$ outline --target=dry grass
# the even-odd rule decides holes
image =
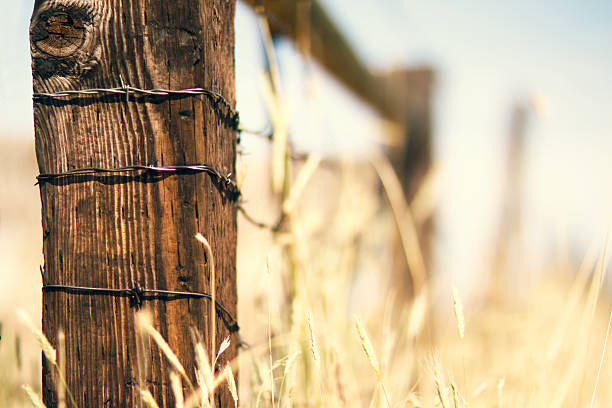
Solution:
[[[300,181],[300,195],[287,193],[293,204],[276,207],[281,211],[290,210],[290,222],[283,233],[255,230],[245,225],[240,249],[261,251],[266,255],[260,265],[251,264],[248,270],[241,268],[241,314],[243,335],[252,345],[232,367],[240,370],[239,400],[229,365],[217,378],[211,372],[207,347],[200,343],[195,345],[198,364],[195,384],[146,316],[140,318],[140,329],[160,347],[174,368],[170,378],[177,395],[177,407],[203,404],[219,385],[228,386],[242,406],[277,407],[320,406],[424,406],[462,407],[519,406],[525,407],[604,406],[612,399],[612,374],[606,353],[610,304],[602,291],[609,252],[603,242],[598,257],[589,255],[574,274],[550,270],[529,295],[495,291],[487,285],[476,286],[468,297],[450,289],[442,297],[428,296],[405,300],[395,292],[388,259],[396,220],[386,200],[378,196],[376,171],[349,163],[311,167],[306,181]],[[38,380],[22,376],[23,367],[17,369],[15,348],[8,346],[14,327],[4,327],[0,358],[4,369],[1,406],[23,406],[27,397],[20,387],[23,382],[35,384],[27,392],[31,400]],[[34,324],[21,314],[30,330],[48,359],[61,369],[61,356],[51,347]],[[178,394],[184,381],[198,396]],[[265,279],[253,280],[260,270],[269,269]],[[150,401],[148,391],[142,390],[143,402]],[[426,318],[430,333],[423,337]],[[213,355],[223,352],[224,340]],[[425,286],[434,287],[434,282],[426,281]],[[324,191],[326,203],[320,201]]]
[[[316,401],[317,406],[436,406],[591,406],[604,406],[611,396],[612,372],[606,369],[604,348],[610,304],[600,291],[606,265],[604,249],[597,266],[585,273],[565,274],[554,270],[546,271],[544,280],[527,295],[512,292],[498,293],[487,285],[475,286],[471,294],[460,299],[458,293],[448,290],[447,299],[435,298],[449,307],[445,310],[417,300],[386,306],[385,301],[393,297],[393,283],[380,258],[374,259],[390,242],[391,216],[382,211],[373,216],[366,206],[348,211],[346,204],[356,202],[350,194],[355,185],[339,189],[337,212],[330,217],[339,224],[317,228],[316,219],[309,211],[321,211],[304,204],[304,214],[295,214],[293,222],[298,229],[283,243],[284,249],[299,248],[294,258],[272,244],[270,250],[278,260],[271,265],[281,265],[274,276],[279,282],[286,281],[290,268],[282,263],[283,258],[291,260],[293,269],[297,271],[298,290],[294,299],[286,303],[282,285],[271,296],[275,298],[277,315],[271,319],[275,332],[283,336],[283,345],[277,347],[288,355],[297,349],[305,356],[311,355],[311,321],[316,321],[319,335],[316,340],[322,368],[315,370],[309,359],[301,356],[292,375],[296,384],[292,400],[295,405]],[[425,342],[421,342],[423,315],[432,318],[432,335]],[[364,323],[357,332],[350,328],[349,317],[356,310]],[[348,183],[361,184],[364,177],[357,174],[343,178]],[[312,396],[316,385],[323,390],[321,401]],[[249,401],[250,390],[246,384],[242,401]],[[602,386],[595,386],[600,364],[603,370],[599,376]],[[381,377],[387,390],[388,398],[381,393]],[[270,296],[264,290],[251,296]],[[380,291],[377,282],[382,280],[387,282]],[[320,196],[313,185],[312,197]],[[260,320],[259,327],[267,323]]]

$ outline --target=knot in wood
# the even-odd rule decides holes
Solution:
[[[35,9],[30,28],[31,51],[33,72],[36,86],[36,79],[44,80],[56,76],[71,79],[81,79],[92,71],[99,64],[100,44],[96,29],[101,25],[100,14],[104,10],[87,2],[72,0],[55,0],[45,2],[39,7]]]
[[[32,30],[32,41],[35,47],[46,54],[56,57],[66,57],[71,55],[81,48],[85,40],[86,34],[85,26],[88,21],[83,13],[68,9],[61,10],[51,10],[41,16],[37,23]]]

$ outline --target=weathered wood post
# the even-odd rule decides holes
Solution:
[[[500,220],[497,241],[495,248],[496,253],[491,268],[490,286],[493,298],[496,298],[506,290],[511,279],[510,266],[516,268],[517,261],[513,258],[521,231],[522,180],[525,157],[525,149],[529,116],[529,101],[518,101],[512,107],[509,127],[506,172],[505,176],[506,182],[503,200],[502,216]]]
[[[174,406],[168,378],[169,364],[154,345],[149,356],[138,355],[134,316],[139,303],[152,310],[155,325],[182,362],[192,381],[195,367],[191,328],[195,328],[207,339],[209,298],[147,291],[152,289],[210,294],[209,271],[204,249],[193,237],[198,231],[208,238],[215,258],[217,300],[229,313],[218,312],[217,345],[235,329],[229,315],[236,316],[236,189],[230,178],[235,166],[237,116],[234,111],[234,1],[90,0],[36,0],[30,28],[34,98],[35,137],[42,207],[44,267],[43,280],[43,331],[53,343],[59,329],[66,331],[66,381],[79,407],[133,407],[139,405],[139,389],[148,387],[160,406]],[[43,360],[43,401],[49,406],[57,405],[55,368]],[[237,339],[234,332],[231,348],[223,354],[223,362],[235,356]],[[182,93],[142,92],[150,89],[183,90],[196,87],[201,89]],[[147,373],[138,372],[138,358],[149,359]],[[219,390],[218,406],[229,406],[228,394]],[[63,94],[59,91],[101,88],[98,92]],[[200,165],[186,170],[183,165]]]
[[[398,107],[403,108],[403,113],[398,113],[396,120],[403,132],[403,138],[397,141],[396,145],[387,152],[397,174],[401,181],[407,201],[412,202],[421,187],[424,180],[431,168],[432,158],[432,131],[431,127],[432,115],[432,99],[435,77],[434,71],[429,67],[406,69],[390,73],[386,76],[388,93],[399,98]],[[419,241],[419,245],[428,271],[430,269],[432,254],[432,234],[434,226],[434,218],[432,214],[422,220],[415,220]],[[398,239],[394,251],[394,271],[395,281],[403,289],[399,292],[409,296],[414,290],[408,270],[408,266]]]

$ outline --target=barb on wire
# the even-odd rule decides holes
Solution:
[[[99,173],[111,173],[134,172],[138,171],[154,173],[192,173],[205,172],[212,176],[228,192],[235,198],[240,197],[240,191],[236,182],[231,179],[231,173],[224,175],[220,171],[209,165],[205,164],[199,164],[197,165],[152,166],[144,165],[136,165],[114,168],[109,168],[89,167],[54,173],[42,173],[37,176],[37,184],[51,181],[57,179],[95,175]]]
[[[199,87],[177,90],[159,88],[151,89],[144,89],[132,86],[124,82],[120,75],[120,86],[109,88],[93,88],[77,90],[63,90],[55,92],[35,92],[32,96],[34,102],[50,99],[67,98],[72,96],[87,95],[95,96],[98,95],[102,96],[107,95],[118,95],[125,94],[127,103],[131,94],[140,94],[146,96],[195,96],[202,95],[206,96],[216,103],[224,106],[228,111],[228,115],[233,129],[238,129],[239,119],[239,114],[222,94],[212,90]]]

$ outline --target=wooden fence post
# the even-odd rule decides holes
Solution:
[[[404,109],[404,114],[396,119],[403,132],[403,138],[397,142],[398,146],[388,149],[387,153],[402,184],[406,198],[409,204],[414,199],[431,167],[432,157],[432,132],[431,127],[432,95],[435,78],[435,73],[431,68],[424,68],[399,70],[386,75],[386,88],[391,95],[398,95],[399,99],[398,105]],[[399,292],[408,296],[414,289],[411,281],[407,263],[398,240],[394,249],[394,272],[395,280],[401,289]],[[434,224],[433,214],[422,220],[415,220],[420,246],[427,270],[431,268],[432,248],[431,241]]]
[[[522,174],[525,158],[525,148],[529,115],[529,101],[518,101],[512,107],[508,138],[505,192],[504,190],[502,215],[500,220],[497,241],[494,250],[496,251],[491,268],[490,284],[493,299],[497,299],[508,287],[510,275],[510,266],[516,268],[517,260],[512,258],[513,252],[517,250],[515,246],[519,239],[521,231],[522,203]]]
[[[170,365],[154,344],[148,355],[138,354],[134,318],[139,303],[153,312],[154,324],[177,355],[193,383],[195,365],[191,329],[195,328],[207,342],[209,299],[146,293],[147,289],[210,293],[209,270],[203,246],[193,238],[198,231],[209,239],[216,263],[216,298],[234,317],[236,313],[236,192],[229,179],[235,167],[237,117],[234,111],[234,1],[179,1],[36,0],[30,29],[34,98],[35,142],[40,173],[49,175],[39,180],[42,208],[44,266],[43,279],[43,331],[53,344],[60,329],[66,332],[66,381],[79,407],[138,407],[140,389],[149,388],[161,407],[175,406],[169,382]],[[110,174],[92,170],[70,175],[49,174],[89,168],[116,169],[133,166],[175,166],[206,165],[208,170],[133,169]],[[56,370],[43,358],[43,398],[47,406],[56,406]],[[133,88],[180,90],[197,87],[215,92],[149,95]],[[229,319],[218,311],[217,345],[231,333]],[[97,93],[65,95],[58,91],[116,87],[115,93],[103,90]],[[234,406],[223,386],[217,397],[218,406]],[[223,353],[223,362],[235,357],[237,338],[234,332],[231,348]],[[82,287],[134,290],[117,293],[87,290]],[[139,358],[148,360],[147,372],[138,372]]]

